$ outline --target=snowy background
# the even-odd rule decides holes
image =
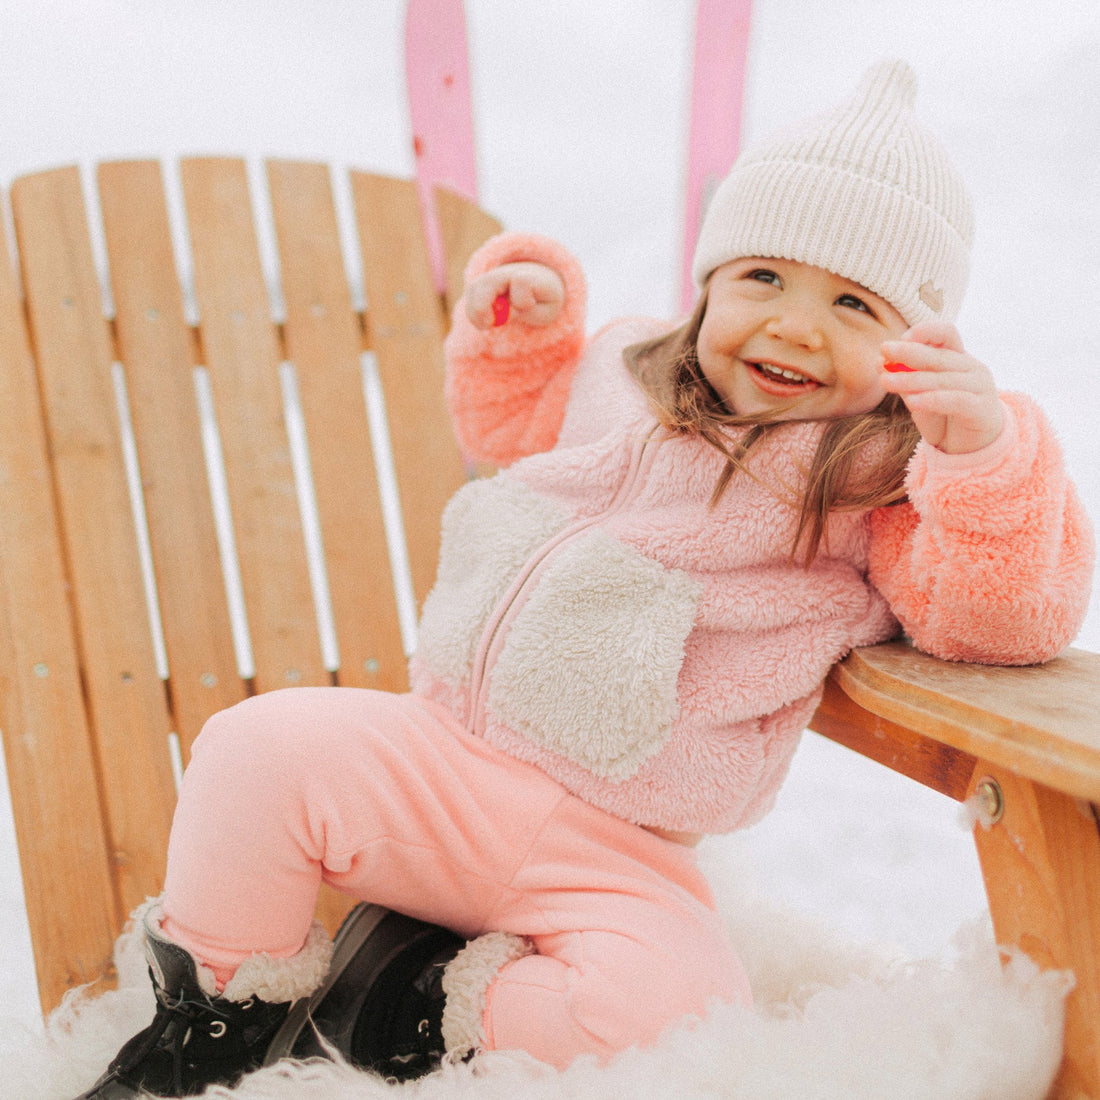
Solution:
[[[1100,6],[1093,0],[1061,0],[1054,9],[1024,0],[756,0],[744,126],[746,140],[845,96],[866,65],[884,56],[905,56],[922,78],[917,112],[947,143],[974,190],[979,219],[973,276],[960,327],[969,349],[992,366],[1002,386],[1037,395],[1054,419],[1094,522],[1100,518],[1100,201]],[[0,20],[5,62],[0,67],[0,183],[54,164],[126,157],[219,153],[300,157],[407,175],[413,170],[403,82],[401,0],[47,0],[9,1]],[[482,202],[509,227],[557,235],[581,256],[590,280],[592,326],[623,313],[672,314],[676,306],[681,238],[680,214],[693,5],[686,0],[467,0]],[[953,804],[808,735],[773,816],[742,838],[709,842],[712,865],[742,868],[746,852],[766,893],[862,940],[896,942],[914,955],[934,954],[984,906],[975,858]],[[9,810],[0,798],[0,1016],[35,1027],[37,1004]],[[1100,652],[1100,611],[1096,595],[1078,645]]]

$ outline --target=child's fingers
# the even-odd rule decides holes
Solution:
[[[531,275],[524,271],[512,278],[510,288],[510,298],[511,304],[517,311],[522,312],[530,309],[536,305],[538,301],[535,284]]]
[[[468,285],[465,291],[465,306],[467,315],[472,324],[482,329],[502,326],[514,318],[528,325],[539,326],[550,324],[560,313],[564,300],[564,283],[556,272],[540,264],[521,262],[502,265],[479,276]]]
[[[952,365],[961,366],[961,362],[952,359],[952,355],[965,356],[965,350],[957,330],[953,325],[940,322],[924,322],[912,327],[899,339],[885,341],[882,346],[885,369],[891,373],[910,373],[922,370],[938,370],[951,369]]]
[[[940,389],[921,392],[902,396],[914,421],[924,439],[945,453],[964,453],[978,451],[992,443],[1001,433],[1004,423],[1004,410],[998,398],[987,394],[969,392],[957,389]]]
[[[961,353],[965,351],[959,332],[953,324],[936,321],[924,321],[913,326],[895,343],[920,344],[935,348],[940,348]]]
[[[978,393],[992,393],[995,388],[991,373],[986,366],[963,351],[908,341],[887,341],[882,346],[884,376],[883,385],[889,391],[905,396],[927,390],[954,389]]]
[[[558,300],[547,301],[533,300],[527,305],[517,305],[513,298],[512,307],[516,317],[524,323],[532,326],[539,327],[550,325],[559,315],[563,304]]]
[[[992,375],[983,364],[967,355],[919,346],[919,351],[900,357],[889,356],[884,364],[883,390],[899,395],[912,413],[938,414],[943,416],[990,420],[998,418],[999,404]]]
[[[559,315],[563,305],[565,296],[564,282],[558,273],[545,265],[534,263],[522,263],[517,265],[510,285],[509,295],[511,308],[516,317],[524,323],[533,326],[543,326],[552,323]]]
[[[881,349],[884,358],[883,389],[901,396],[923,437],[941,450],[957,453],[981,449],[999,435],[1003,424],[1003,413],[991,373],[985,365],[965,352],[953,326],[927,325],[911,329],[902,340],[884,342]]]
[[[985,393],[967,391],[954,388],[931,388],[903,395],[903,399],[912,414],[938,415],[943,417],[956,418],[966,422],[985,421],[989,416],[989,398]]]
[[[925,371],[940,373],[964,372],[970,368],[967,361],[971,358],[965,353],[942,347],[904,340],[884,342],[881,349],[884,360],[884,369],[891,373],[911,373]]]
[[[479,276],[467,285],[464,295],[465,308],[468,319],[476,328],[487,329],[497,324],[500,308],[496,304],[502,297],[507,304],[510,294],[510,280],[504,268],[497,268]]]

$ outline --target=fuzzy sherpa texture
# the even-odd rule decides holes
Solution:
[[[485,1047],[486,1042],[483,1024],[489,987],[506,965],[532,953],[534,949],[530,941],[510,933],[492,932],[478,937],[466,945],[447,966],[442,977],[442,987],[447,998],[441,1026],[446,1052],[456,1059]]]
[[[911,462],[906,483],[911,503],[895,509],[882,509],[872,517],[873,545],[869,573],[917,645],[947,659],[997,664],[1035,664],[1054,657],[1078,631],[1089,602],[1095,546],[1090,521],[1065,470],[1058,441],[1039,407],[1024,394],[1003,394],[1007,424],[998,442],[974,455],[946,455],[922,443]],[[936,524],[921,521],[936,516]]]
[[[450,512],[437,587],[425,603],[421,647],[411,666],[412,689],[445,706],[495,746],[538,766],[586,801],[632,822],[677,831],[715,833],[746,827],[768,811],[830,668],[852,649],[899,633],[899,618],[921,648],[943,658],[993,663],[1029,663],[1051,658],[1073,639],[1087,606],[1094,553],[1088,522],[1070,485],[1051,428],[1034,402],[1006,394],[1006,430],[992,446],[971,456],[946,456],[922,444],[908,474],[912,504],[870,512],[837,513],[829,518],[823,552],[807,567],[791,557],[803,481],[824,426],[792,420],[762,440],[714,507],[710,495],[726,460],[702,440],[661,430],[622,360],[624,346],[654,331],[654,322],[616,322],[582,345],[580,274],[562,247],[527,234],[496,237],[471,260],[471,274],[508,259],[540,260],[566,273],[567,297],[563,317],[542,330],[516,324],[482,333],[457,313],[448,348],[451,410],[465,440],[483,440],[510,467],[495,479],[462,490]],[[656,608],[634,565],[639,560],[695,586],[691,629],[681,632],[684,593]],[[614,555],[587,553],[597,536],[622,548],[617,575],[602,567]],[[575,596],[584,602],[571,637],[553,619]],[[675,693],[650,690],[676,667]]]
[[[487,706],[499,719],[533,742],[560,754],[605,779],[624,780],[636,774],[643,763],[666,743],[678,713],[677,684],[684,657],[684,644],[696,616],[703,585],[680,570],[670,570],[598,529],[574,540],[548,565],[534,593],[514,619],[495,665]]]
[[[467,321],[461,299],[456,305],[453,323],[447,339],[447,396],[453,412],[458,440],[468,458],[505,465],[522,455],[540,452],[554,445],[564,416],[572,375],[585,341],[586,286],[582,271],[572,254],[550,239],[532,234],[506,233],[493,238],[472,255],[465,272],[466,282],[502,264],[520,261],[538,261],[555,269],[565,282],[565,310],[554,325],[541,328],[512,323],[482,334]],[[491,345],[494,388],[501,399],[487,402],[475,376],[485,365],[484,348]],[[473,361],[475,371],[465,369]]]
[[[887,948],[852,945],[821,925],[773,904],[750,885],[753,872],[732,838],[703,845],[704,862],[720,857],[724,873],[712,876],[721,907],[756,990],[756,1008],[717,1008],[705,1020],[674,1027],[651,1049],[626,1051],[603,1067],[584,1057],[560,1073],[512,1052],[482,1054],[465,1064],[449,1064],[421,1081],[400,1087],[342,1064],[283,1064],[250,1075],[234,1089],[213,1088],[208,1100],[491,1100],[606,1100],[610,1098],[718,1100],[966,1100],[1044,1100],[1060,1059],[1063,1004],[1069,981],[1057,973],[1040,974],[1022,957],[1003,970],[987,926],[965,927],[940,957],[912,961]],[[0,1028],[1,1095],[22,1100],[69,1100],[96,1079],[121,1044],[152,1018],[153,1000],[138,934],[122,937],[117,952],[121,988],[97,998],[86,991],[73,993],[51,1019],[45,1036],[14,1026]]]
[[[304,946],[295,955],[285,958],[273,957],[265,953],[255,954],[244,960],[222,990],[218,990],[214,972],[196,960],[196,974],[200,987],[209,997],[220,996],[229,1001],[242,1002],[255,998],[273,1004],[296,1001],[309,996],[318,988],[328,973],[333,955],[333,944],[324,926],[319,921],[312,921]],[[165,938],[161,928],[161,899],[149,900],[132,914],[132,922],[147,935]]]
[[[269,1003],[292,1002],[311,995],[321,984],[329,971],[333,952],[333,943],[321,922],[313,921],[305,943],[296,955],[286,958],[275,958],[266,954],[254,955],[243,961],[221,994],[231,1001],[248,1001],[252,996]]]
[[[564,509],[515,480],[503,476],[489,481],[474,481],[451,499],[443,515],[440,561],[436,581],[425,602],[418,638],[417,662],[430,664],[434,674],[456,689],[468,682],[473,668],[481,628],[529,557],[568,523],[569,515]],[[462,710],[456,712],[460,719],[467,717]]]

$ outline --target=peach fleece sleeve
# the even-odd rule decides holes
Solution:
[[[1023,394],[1003,394],[1007,422],[1000,438],[982,451],[967,455],[946,455],[921,442],[907,474],[909,504],[877,510],[872,516],[870,579],[887,600],[917,647],[942,658],[993,664],[1031,664],[1051,659],[1075,638],[1087,609],[1095,547],[1089,520],[1064,468],[1060,447],[1040,407]]]
[[[561,314],[550,326],[535,327],[516,322],[482,332],[468,321],[462,300],[457,304],[446,344],[448,402],[460,445],[469,459],[506,465],[518,458],[550,449],[556,442],[563,422],[572,378],[585,346],[586,289],[583,274],[575,258],[563,246],[541,235],[509,233],[493,237],[470,258],[465,274],[466,283],[494,267],[514,261],[535,261],[555,269],[565,282],[565,302]]]

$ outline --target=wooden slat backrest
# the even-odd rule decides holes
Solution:
[[[177,274],[161,169],[157,162],[127,162],[100,166],[98,184],[108,253],[119,359],[124,365],[146,511],[171,683],[173,711],[185,758],[205,718],[246,696],[238,672],[228,607],[224,599],[195,599],[195,593],[220,593],[223,587],[213,509],[207,486],[199,412],[195,398],[195,350]]]
[[[363,377],[364,355],[376,357],[384,391],[417,602],[433,580],[441,506],[466,475],[442,403],[442,342],[447,314],[429,274],[413,183],[352,172],[356,227],[341,235],[327,168],[273,161],[266,172],[285,318],[274,317],[248,173],[242,160],[206,157],[181,164],[182,196],[199,322],[188,322],[161,167],[153,161],[101,165],[97,179],[114,319],[106,317],[82,182],[74,168],[17,180],[11,196],[25,303],[10,267],[0,272],[0,412],[21,428],[0,443],[0,676],[6,753],[43,1006],[52,1007],[66,988],[107,971],[112,942],[126,913],[161,887],[168,829],[175,796],[169,733],[178,735],[184,759],[206,716],[254,692],[291,685],[334,683],[402,690],[406,685],[402,635],[385,533]],[[284,399],[293,379],[307,438],[338,660],[324,660]],[[200,418],[195,379],[210,379],[252,664],[239,663],[205,458],[212,431]],[[168,677],[161,679],[149,611],[116,391],[128,405]],[[449,207],[452,272],[497,224],[460,202]],[[343,265],[342,240],[359,248],[369,308],[358,313]]]
[[[167,741],[171,726],[165,692],[156,666],[112,383],[113,344],[92,253],[79,176],[73,169],[22,178],[13,188],[12,205],[33,344],[43,402],[62,541],[76,627],[76,644],[94,741],[111,860],[122,905],[127,911],[160,889],[175,787]],[[98,825],[100,810],[92,803],[83,808],[90,828]]]
[[[215,158],[183,162],[182,179],[190,232],[203,363],[209,372],[225,463],[231,513],[252,650],[256,691],[328,682],[322,659],[284,408],[279,366],[282,356],[259,251],[245,165],[239,160]]]
[[[442,360],[438,353],[444,333],[445,320],[440,310],[420,229],[416,194],[403,181],[356,172],[351,179],[364,267],[364,282],[368,303],[369,341],[377,356],[379,372],[390,412],[390,436],[406,535],[413,588],[419,605],[434,581],[439,547],[439,517],[446,502],[465,478],[462,461],[449,426],[444,401]]]
[[[453,191],[439,190],[436,194],[439,226],[446,270],[445,298],[448,316],[453,310],[464,288],[464,271],[466,260],[472,253],[476,244],[499,230],[499,225],[494,218]]]
[[[324,446],[311,449],[312,468],[340,660],[340,684],[402,691],[407,686],[404,655],[375,467],[370,450],[362,445],[370,436],[361,362],[363,334],[344,272],[336,213],[327,171],[322,166],[280,161],[267,166],[280,253],[286,310],[285,331],[287,357],[295,364],[306,431],[311,440],[324,440]]]
[[[10,428],[0,433],[0,712],[13,809],[21,851],[27,915],[34,932],[37,976],[45,998],[52,1003],[63,989],[90,979],[108,967],[111,937],[122,915],[110,869],[110,852],[102,824],[96,759],[83,693],[75,628],[67,591],[66,560],[55,511],[53,485],[34,362],[3,230],[0,224],[0,403],[0,417]],[[64,860],[55,859],[59,837],[69,838]]]

